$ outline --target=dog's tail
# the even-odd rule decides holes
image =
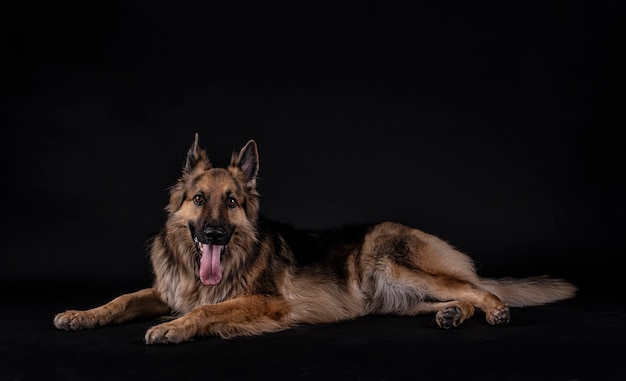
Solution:
[[[511,307],[519,307],[541,305],[566,299],[572,298],[577,292],[577,288],[572,284],[564,280],[551,278],[547,276],[536,276],[538,277],[520,278],[505,278],[495,279],[481,278],[480,282],[480,286],[486,290],[496,295]]]

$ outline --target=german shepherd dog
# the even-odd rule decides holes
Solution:
[[[435,324],[444,329],[456,327],[474,314],[476,308],[482,311],[490,325],[506,324],[510,318],[510,307],[540,305],[573,297],[577,288],[566,281],[547,277],[488,279],[479,277],[471,259],[442,240],[419,230],[391,222],[318,231],[301,231],[284,224],[267,220],[259,215],[259,194],[257,190],[259,159],[256,142],[251,139],[238,153],[234,153],[227,168],[213,167],[205,150],[201,150],[196,133],[180,178],[171,188],[165,225],[150,243],[150,258],[154,274],[153,287],[120,296],[99,307],[82,311],[71,310],[55,315],[54,326],[66,330],[82,330],[139,319],[171,318],[151,328],[145,334],[145,344],[179,343],[203,336],[231,337],[283,330],[296,325],[335,322],[371,314],[417,315],[427,313],[435,314]]]

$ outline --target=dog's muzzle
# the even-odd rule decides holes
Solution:
[[[194,242],[200,254],[200,265],[199,274],[200,280],[204,285],[211,286],[217,285],[220,281],[222,277],[221,259],[228,247],[228,243],[231,235],[223,227],[215,226],[206,226],[197,234],[194,233],[194,229],[189,229],[191,230]]]

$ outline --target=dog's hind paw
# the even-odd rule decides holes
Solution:
[[[454,327],[458,327],[462,322],[462,313],[461,309],[457,306],[451,306],[437,312],[436,317],[436,322],[439,327],[445,329],[449,329]]]
[[[510,311],[508,306],[504,305],[501,307],[490,310],[486,313],[486,319],[489,324],[494,325],[498,325],[508,323],[510,320]]]

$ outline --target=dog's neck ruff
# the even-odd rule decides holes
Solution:
[[[200,246],[201,254],[199,276],[201,281],[204,285],[211,286],[217,285],[220,281],[222,277],[221,260],[221,256],[227,245],[218,245],[207,243],[201,243]]]

